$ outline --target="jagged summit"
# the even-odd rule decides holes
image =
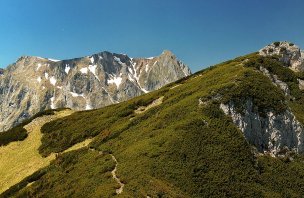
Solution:
[[[162,53],[162,55],[172,56],[176,56],[171,52],[173,51],[168,50],[164,50]]]
[[[131,59],[135,58],[142,59],[151,59],[156,57],[158,56],[153,57],[130,57],[126,54],[122,53],[118,53],[112,52],[106,50],[104,51],[97,52],[86,56],[83,56],[75,58],[70,58],[59,60],[60,59],[49,58],[32,55],[23,55],[18,58],[16,62],[17,62],[24,59],[34,59],[47,60],[55,62],[66,61],[71,60],[84,58],[89,57],[98,56],[115,55],[128,57]],[[164,50],[163,50],[161,54],[159,56],[172,56],[176,57],[174,53],[170,50],[166,50],[168,49]]]
[[[24,60],[35,59],[49,61],[54,62],[58,62],[62,60],[58,60],[50,58],[45,58],[37,56],[23,55],[25,56],[21,56],[17,59],[16,63],[17,62]]]
[[[12,64],[7,68],[7,72],[0,77],[0,89],[3,90],[0,94],[0,131],[5,130],[25,119],[42,110],[66,107],[77,110],[84,110],[93,109],[127,100],[131,98],[157,89],[169,83],[191,74],[190,69],[172,54],[167,52],[157,57],[149,58],[131,58],[125,54],[120,54],[104,51],[99,53],[88,56],[61,61],[33,56],[23,56],[18,59],[16,63]]]
[[[280,56],[280,61],[290,68],[295,71],[304,71],[304,53],[298,46],[293,43],[285,41],[281,42],[275,42],[266,46],[260,50],[259,49],[259,54],[263,56],[269,56],[276,55]]]

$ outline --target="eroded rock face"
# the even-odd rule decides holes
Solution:
[[[292,43],[284,41],[285,42],[275,42],[259,50],[259,54],[263,56],[268,56],[277,55],[280,57],[280,61],[290,68],[295,71],[304,71],[304,52],[300,50],[300,48]]]
[[[130,58],[126,55],[107,52],[103,52],[86,57],[60,61],[36,57],[23,56],[17,62],[9,66],[4,74],[0,75],[0,131],[6,130],[27,118],[42,110],[67,107],[76,110],[85,110],[98,108],[123,101],[150,91],[155,90],[169,83],[191,74],[189,68],[181,62],[169,51],[165,51],[159,57],[143,58]]]
[[[299,87],[300,90],[304,90],[304,80],[298,79]]]
[[[273,84],[277,86],[283,91],[286,96],[290,96],[290,90],[287,84],[287,83],[284,82],[278,79],[278,76],[276,75],[271,74],[267,69],[261,66],[260,69],[261,72],[271,80]]]
[[[261,117],[258,112],[254,111],[252,100],[248,99],[246,102],[244,111],[242,114],[237,111],[234,104],[231,102],[227,104],[221,104],[220,107],[226,115],[230,115],[234,123],[243,133],[248,142],[253,145],[257,148],[259,152],[268,152],[275,157],[282,149],[286,147],[290,150],[293,150],[300,153],[304,153],[304,147],[303,143],[304,137],[303,127],[290,110],[286,110],[285,112],[278,114],[271,112],[267,112],[266,117]]]

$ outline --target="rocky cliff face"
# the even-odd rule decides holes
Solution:
[[[259,152],[268,152],[274,156],[278,155],[282,150],[282,149],[286,147],[290,150],[293,150],[297,152],[303,152],[304,150],[303,140],[304,140],[304,129],[300,123],[295,117],[291,111],[287,110],[280,114],[276,114],[270,111],[266,115],[265,117],[261,117],[258,112],[254,111],[253,104],[251,98],[246,101],[244,112],[242,114],[237,111],[234,104],[231,102],[227,104],[221,104],[220,107],[226,115],[230,115],[234,123],[243,133],[248,142],[253,145],[257,148]]]
[[[243,133],[248,142],[256,147],[259,152],[269,153],[273,156],[278,156],[282,151],[286,149],[302,153],[304,152],[304,147],[303,143],[304,137],[304,127],[296,118],[290,109],[288,109],[281,113],[277,114],[271,111],[266,112],[265,116],[261,116],[254,106],[251,98],[248,98],[244,105],[243,113],[238,112],[234,103],[230,101],[229,103],[219,105],[225,114],[231,116],[234,123]],[[299,71],[304,71],[304,64],[303,53],[298,46],[288,42],[275,42],[261,49],[258,53],[262,56],[271,56],[276,55],[280,57],[279,60],[284,63],[284,65],[296,72]],[[282,81],[277,75],[273,74],[263,66],[260,66],[259,71],[269,78],[273,84],[281,89],[287,98],[294,98],[291,94],[291,90],[287,83]],[[299,89],[303,89],[304,80],[298,79]]]
[[[287,66],[291,68],[292,70],[297,71],[304,71],[304,52],[300,50],[300,48],[296,45],[292,43],[284,41],[285,42],[275,42],[259,50],[259,54],[263,56],[269,56],[276,55],[280,56],[280,61],[281,61]]]
[[[191,74],[189,68],[181,62],[169,51],[164,51],[160,56],[148,58],[130,58],[126,55],[107,52],[103,52],[86,57],[60,61],[36,57],[23,56],[17,62],[9,66],[6,70],[0,77],[0,131],[5,131],[23,120],[32,116],[36,113],[43,110],[67,107],[76,110],[86,110],[98,108],[123,101],[150,91],[155,90],[169,83]]]
[[[261,66],[259,69],[262,73],[270,79],[272,83],[278,87],[283,91],[286,96],[290,96],[290,90],[287,84],[287,83],[284,82],[279,79],[277,75],[274,75],[270,73],[267,69]]]

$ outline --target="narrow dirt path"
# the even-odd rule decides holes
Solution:
[[[116,164],[114,170],[111,172],[112,176],[116,182],[120,185],[120,188],[118,189],[116,189],[116,193],[119,194],[121,194],[123,191],[124,185],[117,176],[116,173],[118,164],[117,160],[113,154],[110,154],[113,160],[113,162],[114,160]]]
[[[72,151],[77,150],[81,148],[86,147],[93,141],[93,138],[89,138],[85,140],[74,145],[60,153],[61,154]]]
[[[140,106],[138,109],[134,110],[135,115],[136,114],[140,114],[143,113],[152,108],[158,106],[162,104],[164,97],[165,96],[161,96],[161,97],[155,100],[150,104],[146,106]]]
[[[118,163],[118,162],[114,155],[113,154],[109,154],[112,158],[112,159],[115,163],[115,167],[111,172],[113,178],[120,186],[120,188],[116,189],[116,194],[120,194],[124,191],[123,190],[125,184],[123,184],[119,178],[118,178],[116,174]],[[103,151],[99,151],[93,148],[88,149],[91,151],[98,152],[99,152],[100,155],[104,154],[103,153]]]

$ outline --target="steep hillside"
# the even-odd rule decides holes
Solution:
[[[178,60],[175,55],[168,51],[164,51],[160,56],[148,58],[130,58],[124,54],[118,54],[107,52],[103,52],[85,57],[68,60],[59,61],[45,58],[24,56],[17,60],[17,62],[9,66],[4,73],[0,72],[0,131],[5,131],[18,124],[37,113],[46,109],[65,108],[70,108],[74,110],[85,110],[98,108],[123,101],[159,88],[169,83],[189,75],[191,73],[188,67]]]
[[[73,112],[70,110],[63,110],[50,115],[43,115],[34,119],[23,127],[29,133],[27,138],[23,141],[15,142],[8,145],[4,147],[0,147],[0,154],[1,158],[0,169],[0,174],[2,178],[0,184],[0,191],[4,191],[9,187],[21,181],[23,178],[32,174],[39,169],[48,165],[50,161],[56,158],[54,154],[47,156],[49,157],[44,158],[39,154],[38,149],[41,143],[41,137],[42,135],[40,131],[41,126],[45,123],[71,114]]]
[[[303,73],[292,71],[287,64],[282,62],[280,54],[271,56],[254,53],[209,68],[152,92],[128,101],[95,110],[77,112],[65,117],[45,124],[42,128],[43,137],[39,151],[42,156],[46,157],[53,153],[59,153],[57,157],[49,166],[39,170],[5,192],[0,196],[5,197],[116,197],[301,197],[304,193],[304,159],[302,152],[304,111],[303,100],[304,95],[300,83],[304,78]],[[73,145],[94,138],[87,148],[82,148],[71,152],[61,153]]]

